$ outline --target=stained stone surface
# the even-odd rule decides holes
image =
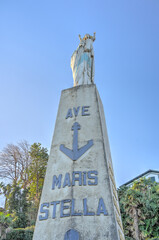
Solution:
[[[103,108],[98,92],[95,85],[83,85],[68,89],[62,91],[55,127],[48,164],[36,224],[33,240],[124,240],[122,225],[115,183],[109,144],[106,127]],[[93,143],[92,146],[84,148],[84,153],[80,156],[78,156],[79,151],[82,147],[87,145],[91,139]],[[73,161],[69,155],[72,150],[77,159]],[[66,150],[66,152],[61,151],[61,144]],[[79,123],[80,127],[77,127]]]

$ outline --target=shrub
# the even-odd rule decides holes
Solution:
[[[8,234],[7,232],[6,239],[7,240],[32,240],[33,236],[33,230],[34,232],[33,228],[28,229],[24,229],[20,228],[18,229],[12,229]]]

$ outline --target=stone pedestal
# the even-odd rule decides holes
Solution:
[[[83,85],[68,89],[62,91],[50,154],[41,199],[33,240],[124,240],[124,237],[114,176],[110,151],[103,108],[96,86],[93,84],[91,85]]]

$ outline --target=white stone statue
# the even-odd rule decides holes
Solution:
[[[80,42],[78,47],[77,50],[75,50],[71,58],[71,66],[73,74],[74,84],[74,86],[76,86],[84,84],[90,84],[94,83],[94,57],[93,42],[95,41],[95,37],[96,33],[94,33],[94,36],[90,36],[89,34],[86,34],[83,39],[82,39],[80,35],[79,36]]]

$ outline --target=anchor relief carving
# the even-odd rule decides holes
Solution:
[[[68,148],[63,145],[65,144],[61,144],[60,146],[60,150],[66,155],[74,161],[78,160],[87,150],[93,146],[93,140],[89,140],[87,143],[87,144],[80,148],[78,148],[78,130],[82,129],[81,128],[80,124],[77,122],[75,122],[72,127],[73,132],[74,130],[73,139],[73,144],[72,148],[74,149],[71,150]]]

